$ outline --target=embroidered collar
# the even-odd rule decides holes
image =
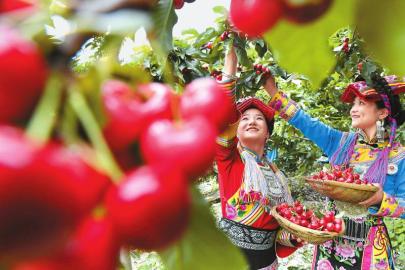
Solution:
[[[359,136],[358,138],[358,142],[361,144],[364,144],[370,146],[374,148],[384,148],[387,146],[388,142],[389,132],[385,132],[385,135],[384,142],[379,143],[376,137],[371,138],[373,139],[368,139],[368,138],[364,131],[360,129],[358,129],[357,132]]]
[[[250,149],[246,147],[242,147],[242,151],[245,151],[252,155],[258,163],[264,163],[265,159],[266,160],[264,156],[260,157],[257,153]]]

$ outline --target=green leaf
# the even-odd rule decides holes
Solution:
[[[214,13],[216,13],[222,15],[227,16],[228,12],[228,10],[223,6],[215,6],[213,9]]]
[[[334,1],[327,13],[319,19],[310,24],[292,24],[285,21],[280,22],[265,35],[265,39],[268,43],[280,64],[284,68],[290,72],[302,73],[310,78],[315,87],[319,86],[321,81],[326,78],[329,72],[333,69],[335,61],[334,57],[328,44],[328,39],[337,29],[351,24],[353,20],[353,12],[355,1],[349,0]]]
[[[173,45],[173,27],[178,22],[178,18],[173,8],[173,0],[159,0],[159,1],[153,13],[154,30],[158,40],[160,44],[161,49],[166,52],[172,49]]]
[[[246,269],[246,263],[238,248],[229,241],[224,234],[217,229],[213,218],[209,210],[207,203],[197,189],[193,188],[192,193],[193,197],[192,214],[188,230],[181,241],[169,249],[160,253],[162,259],[167,268],[173,270],[186,270],[190,269],[197,270],[203,270],[207,269],[218,270],[241,270]]]
[[[405,42],[405,1],[401,0],[382,1],[376,0],[358,0],[356,22],[357,23],[359,32],[366,42],[367,47],[372,55],[384,65],[388,67],[394,73],[401,75],[405,73],[405,56],[404,52]]]

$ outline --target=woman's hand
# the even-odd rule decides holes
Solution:
[[[306,241],[300,238],[295,236],[296,235],[291,234],[290,237],[292,243],[297,247],[302,247],[304,245],[309,244]]]
[[[270,74],[266,81],[264,85],[264,88],[267,93],[272,97],[277,94],[278,90],[277,85],[276,85],[274,77],[271,75]]]
[[[359,205],[366,206],[364,207],[369,207],[373,205],[377,205],[381,203],[384,195],[384,193],[381,185],[376,184],[376,185],[379,189],[375,192],[373,196],[372,196],[368,199],[359,203]]]

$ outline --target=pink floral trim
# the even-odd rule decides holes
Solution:
[[[322,259],[317,262],[317,266],[316,270],[334,270],[332,264],[328,261],[330,260],[324,259]]]
[[[366,244],[363,252],[363,256],[362,265],[361,269],[370,269],[372,265],[373,254],[373,250],[374,246],[373,243],[376,236],[377,228],[378,227],[372,227],[369,232],[367,240],[367,244]]]

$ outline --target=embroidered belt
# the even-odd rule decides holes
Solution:
[[[233,244],[241,248],[253,250],[266,250],[272,248],[274,245],[276,234],[276,230],[272,231],[268,230],[258,229],[238,223],[234,221],[224,218],[222,218],[219,223],[219,227],[227,236]]]

